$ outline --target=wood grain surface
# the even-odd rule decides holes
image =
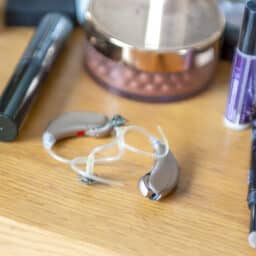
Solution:
[[[230,73],[230,64],[224,62],[219,65],[216,77],[208,90],[197,97],[181,102],[170,104],[148,104],[131,101],[111,94],[96,84],[83,69],[83,31],[76,31],[52,70],[36,103],[20,135],[19,140],[13,143],[0,143],[0,255],[8,256],[25,255],[113,255],[132,256],[146,255],[199,256],[229,255],[236,256],[255,255],[255,251],[249,248],[247,240],[249,219],[249,213],[246,202],[250,141],[250,131],[234,132],[223,127],[223,115]],[[97,171],[106,177],[125,181],[125,187],[89,186],[82,184],[68,166],[63,165],[50,158],[42,147],[41,137],[50,120],[67,111],[94,111],[104,113],[110,116],[117,113],[122,114],[133,124],[140,125],[155,133],[157,125],[161,125],[166,133],[173,151],[181,168],[181,177],[176,191],[168,198],[160,202],[152,202],[142,197],[137,190],[137,181],[151,166],[151,160],[132,154],[126,154],[123,160],[111,166],[97,167]],[[32,34],[32,29],[16,28],[1,29],[0,38],[0,89],[4,87]],[[107,141],[82,138],[61,143],[57,150],[66,156],[86,155],[90,148]],[[130,139],[135,143],[144,144],[138,136]]]

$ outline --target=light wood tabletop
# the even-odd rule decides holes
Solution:
[[[223,115],[231,67],[229,63],[220,62],[215,79],[207,91],[189,100],[170,104],[150,104],[131,101],[109,93],[90,78],[83,68],[83,31],[76,30],[67,44],[65,49],[54,66],[35,105],[24,126],[18,140],[12,143],[0,143],[0,254],[5,256],[38,255],[48,256],[107,255],[133,256],[144,255],[199,256],[255,255],[255,251],[249,248],[247,240],[249,220],[249,213],[246,202],[250,144],[250,131],[233,132],[223,126]],[[43,132],[50,120],[67,111],[93,111],[103,113],[109,116],[119,113],[128,119],[130,124],[140,125],[157,134],[156,126],[161,125],[169,140],[170,146],[178,161],[181,169],[181,175],[178,186],[172,195],[160,202],[154,202],[142,197],[137,188],[137,179],[147,172],[152,164],[151,160],[128,152],[121,161],[109,166],[96,167],[96,171],[105,177],[123,181],[125,187],[97,186],[87,186],[81,183],[76,175],[69,167],[54,160],[45,152],[41,142]],[[0,88],[3,89],[32,34],[33,29],[17,28],[2,28],[0,32]],[[57,149],[59,153],[71,157],[87,154],[92,147],[110,141],[105,139],[101,140],[80,138],[60,143]],[[137,137],[131,139],[138,144],[143,144]]]

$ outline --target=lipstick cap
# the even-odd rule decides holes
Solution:
[[[256,55],[256,1],[253,0],[249,0],[251,1],[246,2],[244,14],[243,19],[243,23],[241,28],[239,40],[238,45],[239,50],[244,53],[250,55]]]

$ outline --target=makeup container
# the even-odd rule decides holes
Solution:
[[[230,128],[237,130],[241,130],[248,127],[251,123],[255,111],[256,95],[256,83],[255,79],[256,71],[256,2],[252,0],[246,2],[244,14],[243,19],[243,24],[241,28],[239,41],[234,59],[233,66],[230,88],[228,97],[225,115],[225,124]]]
[[[25,121],[40,91],[44,84],[43,83],[51,69],[58,55],[61,51],[66,41],[73,30],[73,25],[70,19],[63,15],[55,13],[47,15],[43,18],[20,60],[12,74],[8,83],[0,96],[0,141],[14,141],[17,137],[21,128]]]
[[[115,0],[95,0],[90,2],[86,16],[87,21],[84,27],[86,31],[85,62],[88,71],[101,85],[116,93],[135,99],[156,102],[180,100],[196,94],[204,90],[213,77],[219,55],[220,39],[225,26],[224,16],[219,9],[215,0],[204,1],[198,0],[129,0],[125,1]]]

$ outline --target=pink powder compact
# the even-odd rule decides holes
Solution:
[[[86,66],[90,73],[100,84],[114,92],[134,99],[159,102],[180,100],[196,94],[203,90],[210,82],[214,74],[219,54],[220,38],[223,32],[225,23],[223,15],[219,10],[215,0],[204,1],[200,0],[129,0],[125,1],[115,0],[94,0],[89,2],[89,7],[86,14],[87,20],[85,27],[87,37],[85,51]]]

